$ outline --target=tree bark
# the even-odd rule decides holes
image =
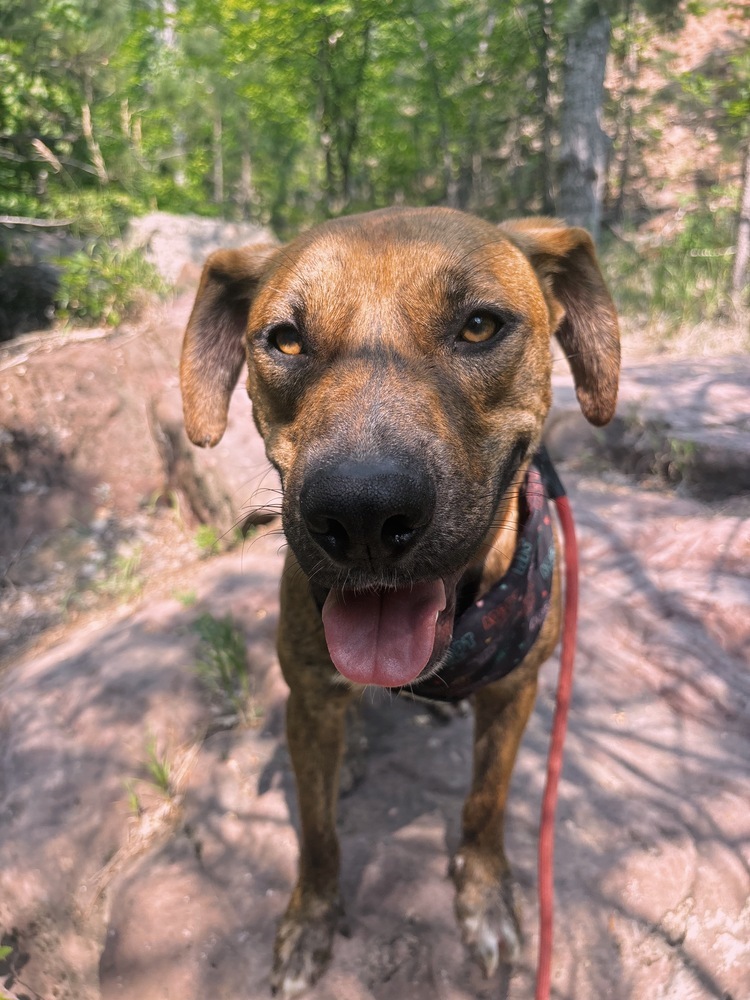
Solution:
[[[176,20],[177,16],[177,4],[176,0],[163,0],[161,7],[163,21],[161,29],[159,32],[161,43],[164,47],[171,51],[175,51],[177,47]]]
[[[626,44],[627,48],[622,68],[622,92],[618,112],[620,128],[619,145],[619,163],[617,169],[617,192],[612,211],[613,219],[619,223],[623,218],[630,180],[634,140],[635,100],[637,79],[640,66],[640,37],[642,15],[629,10],[628,15]]]
[[[444,110],[446,103],[443,97],[442,78],[433,49],[418,10],[418,5],[413,4],[411,8],[419,39],[419,47],[423,55],[425,69],[433,91],[432,103],[436,117],[440,140],[444,193],[444,204],[452,208],[459,208],[459,188],[455,162],[451,148],[449,129]]]
[[[733,292],[739,296],[745,295],[750,284],[750,141],[748,141],[745,157],[741,198],[737,230],[736,247],[732,279]]]
[[[370,46],[373,22],[369,19],[356,27],[357,35],[352,38],[353,30],[344,42],[332,35],[328,20],[322,21],[323,35],[319,46],[320,82],[320,106],[319,116],[322,142],[325,153],[325,181],[328,215],[339,215],[352,200],[352,165],[353,155],[359,136],[359,118],[361,89],[370,58]],[[349,45],[355,57],[348,61],[336,53],[340,45]]]
[[[538,29],[534,39],[537,59],[537,74],[538,104],[541,114],[542,136],[542,154],[539,164],[539,191],[541,199],[541,213],[548,216],[554,212],[553,184],[553,147],[554,117],[551,105],[551,87],[552,9],[551,0],[535,0],[538,19]]]
[[[246,140],[243,145],[241,155],[241,170],[238,191],[238,203],[240,208],[242,219],[249,220],[252,216],[252,207],[254,199],[254,195],[252,165],[252,160],[248,141]]]
[[[609,140],[601,126],[605,70],[611,35],[610,21],[606,14],[599,13],[574,28],[567,36],[560,126],[561,130],[558,211],[571,225],[584,226],[597,240],[599,233]]]
[[[212,136],[213,158],[213,200],[216,205],[224,205],[224,175],[223,152],[223,125],[221,113],[217,108],[214,113]]]

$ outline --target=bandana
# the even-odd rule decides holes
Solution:
[[[446,660],[436,673],[408,687],[409,694],[432,700],[454,702],[461,700],[483,686],[506,676],[522,662],[538,637],[549,610],[555,555],[553,530],[549,499],[565,495],[565,491],[545,450],[541,449],[535,456],[528,470],[519,499],[520,524],[515,554],[506,574],[457,618]]]

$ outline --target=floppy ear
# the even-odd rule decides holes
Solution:
[[[269,243],[258,243],[232,250],[219,250],[210,255],[205,265],[183,342],[180,369],[180,378],[186,431],[192,442],[203,447],[216,445],[226,429],[229,400],[236,384],[245,358],[244,335],[251,303],[263,274],[278,247]]]
[[[615,309],[598,264],[592,239],[585,229],[570,227],[555,219],[510,220],[499,227],[502,233],[526,255],[536,272],[549,303],[554,331],[566,355],[574,376],[577,397],[583,413],[589,422],[598,426],[606,424],[614,414],[617,396],[620,361],[619,329]]]

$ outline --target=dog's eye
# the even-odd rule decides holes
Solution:
[[[459,339],[471,343],[483,343],[489,341],[499,333],[503,326],[503,321],[487,312],[477,312],[470,315],[461,331]]]
[[[288,356],[297,356],[304,352],[302,340],[297,330],[291,326],[279,326],[270,332],[268,338],[269,344],[278,351]]]

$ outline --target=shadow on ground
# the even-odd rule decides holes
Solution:
[[[77,634],[68,644],[21,663],[3,679],[0,724],[0,929],[12,936],[14,955],[28,956],[12,987],[34,998],[265,999],[274,929],[294,880],[297,848],[294,791],[283,742],[284,689],[273,654],[279,538],[269,532],[244,551],[205,564],[189,582],[198,603],[187,610],[171,599],[143,606],[131,617]],[[745,998],[750,991],[750,780],[750,686],[747,675],[749,523],[735,514],[613,480],[607,485],[572,477],[584,569],[577,681],[557,827],[557,899],[553,997],[570,999]],[[454,927],[447,860],[458,839],[461,805],[470,770],[471,719],[440,721],[418,704],[366,695],[361,706],[369,749],[366,780],[342,801],[343,889],[353,936],[338,939],[331,970],[309,994],[314,1000],[498,998],[498,983],[485,983],[466,961]],[[509,850],[525,911],[526,946],[506,995],[521,1000],[533,991],[537,820],[554,694],[555,666],[545,667],[539,699],[515,773],[508,825]],[[213,716],[195,673],[196,641],[190,623],[203,611],[231,616],[245,631],[260,725],[205,735]],[[165,822],[156,822],[165,801],[149,783],[143,748],[151,736],[175,762],[196,748]],[[125,783],[139,778],[141,816],[133,815]]]

